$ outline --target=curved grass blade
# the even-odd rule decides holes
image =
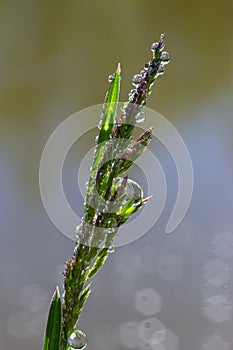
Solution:
[[[60,350],[60,346],[61,326],[61,300],[59,291],[58,287],[57,287],[52,299],[49,312],[47,324],[45,334],[44,340],[44,344],[42,350]]]

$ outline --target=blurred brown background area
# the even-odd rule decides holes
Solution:
[[[156,240],[157,251],[182,257],[183,267],[190,264],[188,253],[195,244],[190,240],[182,241],[183,230],[191,232],[191,237],[196,240],[198,254],[192,258],[190,267],[197,279],[187,282],[189,271],[181,284],[175,280],[175,299],[167,292],[168,287],[150,272],[146,275],[136,270],[133,262],[128,272],[137,275],[137,284],[134,277],[126,286],[122,283],[122,298],[119,302],[120,289],[117,299],[121,307],[114,308],[111,289],[116,259],[128,254],[130,248],[132,259],[144,258],[142,248],[153,256],[154,252],[150,250],[153,240],[150,236],[130,247],[117,251],[93,286],[94,291],[83,317],[83,323],[91,335],[97,323],[108,324],[109,319],[115,324],[127,321],[127,308],[122,300],[128,300],[134,289],[138,290],[157,285],[161,295],[170,301],[160,319],[173,330],[180,342],[180,349],[199,349],[216,330],[215,326],[205,325],[195,314],[201,287],[201,272],[193,266],[206,261],[209,251],[208,238],[211,233],[231,228],[232,168],[232,137],[233,47],[233,2],[229,0],[218,1],[200,0],[190,2],[177,0],[151,1],[78,1],[0,0],[0,180],[1,196],[0,217],[1,221],[0,290],[0,350],[40,349],[45,319],[50,295],[59,278],[64,258],[72,253],[73,243],[61,235],[53,226],[46,215],[40,199],[38,176],[40,157],[48,137],[63,120],[77,111],[92,105],[102,103],[108,86],[107,78],[120,62],[122,67],[121,101],[126,100],[133,74],[137,73],[150,58],[150,44],[159,38],[160,33],[166,33],[166,47],[172,58],[164,76],[160,78],[154,87],[148,106],[162,114],[178,127],[185,139],[190,150],[196,173],[196,191],[188,219],[170,241],[162,236]],[[102,328],[88,350],[129,348],[127,342],[113,342],[109,337],[112,332]],[[216,340],[223,339],[223,343],[232,344],[231,330],[232,318],[226,323],[220,323]],[[190,306],[183,316],[175,309],[174,303],[183,298]],[[32,304],[29,311],[23,293],[37,294],[37,299]],[[171,342],[166,343],[165,350],[175,350],[178,346],[173,337]],[[193,294],[186,288],[189,283],[194,286]],[[128,319],[138,319],[132,311]],[[101,314],[98,305],[105,305]],[[220,341],[219,350],[225,349]],[[99,339],[107,338],[106,344]],[[30,323],[31,329],[25,326]],[[81,202],[77,210],[81,210]]]
[[[1,24],[1,114],[14,123],[29,125],[33,122],[50,119],[45,114],[47,108],[63,108],[68,115],[84,107],[102,102],[107,85],[106,76],[115,70],[116,64],[121,61],[123,69],[122,99],[126,98],[131,76],[140,69],[150,56],[149,48],[151,43],[156,40],[161,32],[165,32],[167,47],[173,59],[167,74],[159,82],[159,86],[149,105],[172,115],[175,111],[204,101],[218,91],[232,87],[232,6],[232,2],[225,0],[220,3],[213,1],[178,2],[167,1],[129,1],[114,3],[110,1],[70,1],[66,2],[60,1],[1,1],[0,6]]]

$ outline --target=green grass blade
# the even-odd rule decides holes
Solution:
[[[42,350],[60,350],[60,346],[61,326],[61,300],[59,291],[58,287],[57,287],[52,299],[49,312],[47,324],[45,334],[44,340],[44,344]]]
[[[99,133],[98,144],[105,141],[109,140],[112,133],[115,121],[115,118],[118,100],[119,100],[120,84],[120,65],[119,63],[116,71],[114,75],[113,81],[111,83],[105,102],[103,111],[103,115],[100,132]]]
[[[101,127],[98,138],[98,145],[96,149],[96,153],[94,159],[91,173],[88,187],[87,198],[87,203],[85,207],[85,212],[87,223],[92,218],[93,214],[93,210],[90,206],[91,198],[93,198],[93,194],[96,191],[95,184],[97,173],[105,152],[107,146],[103,143],[109,140],[112,133],[114,127],[117,105],[119,99],[120,85],[120,66],[119,63],[113,79],[108,90],[103,110],[103,113],[101,123]],[[91,203],[94,208],[98,206],[98,203]]]

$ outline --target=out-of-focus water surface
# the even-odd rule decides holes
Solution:
[[[122,64],[122,80],[121,101],[126,98],[132,75],[138,72],[150,56],[150,43],[158,39],[160,33],[165,32],[167,48],[173,58],[166,73],[157,83],[148,105],[162,114],[176,126],[188,146],[194,166],[195,182],[193,197],[188,213],[178,228],[169,236],[165,235],[164,229],[174,202],[177,183],[176,174],[168,155],[159,155],[168,181],[168,196],[165,209],[158,223],[140,240],[116,250],[93,282],[93,292],[86,305],[80,323],[89,338],[88,350],[137,349],[175,350],[230,350],[233,346],[233,225],[232,218],[233,196],[232,130],[233,56],[233,4],[231,0],[190,2],[166,0],[161,2],[149,1],[87,2],[75,1],[2,1],[0,3],[0,180],[1,196],[0,219],[1,224],[0,287],[0,350],[19,350],[40,349],[49,301],[56,284],[61,285],[63,262],[72,253],[73,242],[60,234],[50,221],[42,205],[39,191],[38,174],[40,158],[47,139],[59,123],[78,110],[102,102],[108,85],[107,76],[113,72],[118,62]],[[73,151],[66,168],[65,185],[67,195],[75,210],[81,213],[83,203],[79,191],[73,190],[77,187],[76,171],[83,155],[93,141],[93,137],[84,139]],[[156,152],[155,142],[151,148]]]

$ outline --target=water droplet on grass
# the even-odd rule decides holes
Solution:
[[[86,336],[84,332],[80,330],[75,330],[71,335],[68,340],[69,345],[71,349],[72,350],[80,349],[80,350],[84,349],[87,345]]]
[[[142,77],[143,78],[145,74],[145,70],[141,70],[140,73],[140,74]]]
[[[98,134],[95,138],[95,141],[94,142],[96,146],[98,143],[98,139],[99,137]]]
[[[109,75],[108,78],[108,82],[111,83],[114,79],[115,76],[113,75]]]
[[[136,85],[140,83],[142,79],[142,76],[139,74],[137,74],[133,76],[132,81],[133,85]]]
[[[157,74],[159,75],[163,75],[165,71],[165,67],[161,64],[159,67]]]
[[[112,245],[109,249],[109,253],[113,253],[115,251],[115,247],[113,246]]]
[[[137,123],[141,123],[145,121],[145,113],[142,111],[138,113],[135,117],[135,119]]]
[[[154,53],[157,49],[159,45],[159,43],[157,42],[153,42],[155,43],[152,43],[151,47],[151,51]]]
[[[162,52],[160,57],[163,62],[163,64],[168,64],[170,60],[170,54],[168,52],[164,51],[165,52]]]
[[[133,90],[130,90],[129,95],[128,93],[129,97],[134,95],[137,91],[135,89],[131,89]]]
[[[100,130],[102,126],[102,120],[100,120],[98,124],[98,129]]]
[[[163,40],[164,40],[165,36],[163,32],[160,36],[160,39]]]

